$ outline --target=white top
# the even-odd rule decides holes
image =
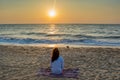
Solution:
[[[64,60],[62,56],[59,56],[57,60],[53,61],[51,64],[51,69],[52,73],[57,74],[61,74],[63,70],[64,66]]]

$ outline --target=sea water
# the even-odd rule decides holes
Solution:
[[[94,46],[120,46],[120,24],[0,24],[0,44],[14,44],[14,45],[18,44],[23,45],[23,44],[28,45],[41,45],[46,44],[50,45],[55,44],[72,45],[81,46],[81,45]]]

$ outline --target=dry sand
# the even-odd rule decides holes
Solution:
[[[96,47],[83,47],[71,48],[60,47],[59,49],[61,54],[64,58],[65,62],[65,68],[79,68],[80,70],[79,76],[79,80],[120,80],[120,48],[114,48]],[[39,69],[44,67],[45,68],[49,67],[50,59],[50,54],[52,50],[52,48],[46,47],[25,46],[15,46],[5,45],[7,46],[0,45],[0,80],[60,80],[76,80],[74,79],[62,78],[56,79],[58,78],[50,78],[42,76],[38,76],[36,75]]]

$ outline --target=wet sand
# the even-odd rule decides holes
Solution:
[[[79,76],[79,80],[120,80],[120,48],[100,47],[63,47],[59,47],[60,52],[63,57],[64,57],[65,63],[65,68],[79,68],[80,70]],[[42,76],[38,76],[36,75],[40,68],[45,68],[49,67],[51,53],[53,48],[52,47],[48,47],[30,46],[20,46],[4,45],[0,45],[0,80],[53,80],[53,78],[50,78]],[[64,78],[64,80],[75,80],[77,79],[68,78]],[[60,79],[54,78],[54,80],[63,80],[63,78],[58,78]]]

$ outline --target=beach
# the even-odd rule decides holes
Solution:
[[[65,68],[79,68],[79,73],[78,80],[120,80],[120,48],[118,47],[72,47],[68,46],[70,47],[58,47],[61,55],[63,56],[65,63],[64,69]],[[33,46],[24,46],[6,45],[0,45],[0,79],[3,80],[64,80],[75,80],[77,79],[69,78],[53,78],[42,76],[38,76],[37,74],[40,68],[48,68],[50,65],[50,58],[53,47],[49,47]]]

